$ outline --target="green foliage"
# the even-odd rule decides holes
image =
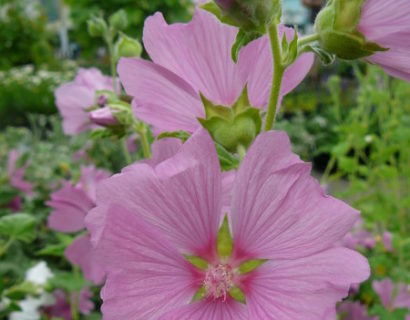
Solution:
[[[0,17],[0,56],[3,57],[0,61],[0,69],[6,69],[15,66],[30,64],[40,64],[46,62],[50,62],[53,58],[53,54],[46,28],[47,19],[41,8],[36,2],[27,0],[4,0],[0,2],[1,19]]]
[[[187,21],[190,17],[193,10],[193,2],[189,0],[142,0],[138,1],[132,0],[117,0],[105,1],[83,0],[65,0],[64,2],[70,7],[71,15],[71,19],[73,23],[73,29],[70,30],[70,38],[79,44],[82,49],[82,57],[88,59],[93,59],[98,48],[103,46],[103,41],[95,38],[91,38],[87,31],[87,22],[92,15],[99,16],[102,12],[106,18],[121,9],[126,13],[128,24],[122,31],[132,37],[141,39],[143,24],[146,17],[153,14],[158,11],[163,12],[166,20],[170,22],[181,21]]]

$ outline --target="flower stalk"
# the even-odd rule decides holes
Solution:
[[[268,32],[271,46],[274,68],[270,96],[269,100],[268,109],[264,130],[268,131],[272,129],[276,117],[277,105],[279,100],[281,84],[283,79],[284,72],[286,68],[282,64],[282,55],[277,25],[274,22],[269,28]]]

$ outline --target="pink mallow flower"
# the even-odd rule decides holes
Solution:
[[[33,187],[31,183],[25,181],[24,176],[28,163],[23,166],[19,168],[16,167],[18,161],[21,155],[17,150],[14,149],[10,151],[9,155],[7,171],[8,176],[10,185],[14,188],[29,196],[33,191]],[[17,211],[21,209],[21,204],[22,200],[20,196],[16,196],[8,205],[12,210]]]
[[[95,206],[96,196],[96,188],[98,184],[109,176],[109,173],[103,170],[97,169],[92,165],[87,167],[82,167],[81,173],[81,177],[78,183],[74,185],[69,182],[65,182],[63,187],[59,190],[51,194],[51,200],[46,203],[53,209],[48,220],[48,225],[51,229],[62,232],[69,233],[84,231],[85,228],[84,219],[88,211]],[[86,279],[97,284],[102,284],[105,275],[101,267],[94,261],[92,248],[89,235],[83,235],[74,240],[65,252],[67,259],[74,264],[80,266]]]
[[[153,62],[132,58],[121,58],[118,67],[119,77],[127,93],[134,98],[133,107],[136,117],[152,125],[156,132],[184,130],[192,133],[201,126],[197,118],[205,118],[205,109],[200,97],[200,93],[213,103],[229,107],[233,105],[243,91],[246,83],[251,105],[263,109],[267,106],[273,70],[273,65],[269,42],[266,36],[254,41],[241,50],[237,65],[231,59],[231,49],[239,29],[222,23],[213,15],[201,9],[196,9],[193,20],[187,24],[180,23],[168,25],[160,12],[146,19],[143,38],[145,47]],[[313,63],[313,53],[304,53],[286,70],[280,93],[282,97],[291,91],[305,78]],[[280,25],[279,32],[281,37],[285,34],[290,41],[294,35],[294,30]]]
[[[372,250],[376,244],[376,239],[374,235],[370,232],[366,230],[361,219],[359,219],[356,223],[353,228],[343,239],[343,245],[353,250],[357,249],[360,247],[368,250]]]
[[[233,183],[232,198],[228,218],[233,240],[231,255],[222,258],[217,247],[218,230],[222,222],[223,193],[221,172],[213,141],[204,129],[200,129],[186,142],[174,156],[155,166],[139,163],[104,181],[97,190],[97,206],[86,216],[86,224],[96,248],[96,257],[107,273],[107,281],[102,291],[104,320],[140,319],[195,320],[264,319],[303,320],[336,319],[335,303],[348,294],[349,284],[363,282],[369,275],[369,266],[365,258],[356,252],[337,245],[359,217],[359,213],[343,202],[325,194],[315,179],[310,176],[311,165],[303,162],[291,152],[289,139],[284,132],[268,132],[260,134],[245,156]],[[266,259],[262,265],[246,273],[240,273],[238,269],[244,262],[256,259]],[[196,267],[188,261],[187,255],[202,258],[202,267]],[[231,297],[234,289],[243,293],[244,304]],[[201,293],[199,301],[192,301],[196,293]]]
[[[63,118],[63,125],[64,133],[68,135],[74,135],[95,127],[97,126],[90,121],[87,109],[95,105],[101,100],[96,97],[96,91],[103,90],[108,90],[113,91],[113,83],[111,78],[103,75],[98,69],[94,68],[89,69],[79,69],[78,73],[73,82],[66,83],[57,88],[55,92],[56,104],[59,111]]]
[[[410,0],[366,0],[363,6],[361,16],[358,27],[359,31],[364,34],[367,40],[375,42],[382,47],[389,50],[379,52],[367,58],[368,61],[380,65],[386,72],[395,77],[410,81],[410,62],[409,58],[410,54]]]
[[[338,313],[341,317],[342,320],[375,320],[378,318],[376,317],[372,317],[368,316],[367,309],[368,308],[364,305],[360,304],[360,302],[356,302],[346,301],[342,303],[341,303],[339,307],[338,308]]]
[[[51,306],[44,308],[43,313],[53,319],[56,318],[67,320],[72,320],[72,316],[70,304],[69,300],[66,293],[61,290],[55,290],[53,294],[55,300],[55,304]],[[92,295],[91,291],[87,288],[83,288],[79,293],[73,293],[70,299],[77,299],[78,306],[78,310],[81,314],[86,315],[90,314],[94,307],[94,303],[91,301]]]
[[[393,283],[389,277],[381,281],[373,281],[372,286],[374,291],[378,294],[383,305],[387,310],[392,311],[399,308],[406,308],[410,310],[410,286],[405,284],[401,283],[397,285],[396,290]]]

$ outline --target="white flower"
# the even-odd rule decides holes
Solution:
[[[54,305],[55,301],[54,297],[48,293],[44,293],[38,298],[29,297],[19,302],[19,304],[21,311],[11,313],[9,319],[12,320],[39,320],[41,317],[39,310],[40,307],[45,306]]]
[[[26,273],[25,280],[41,286],[45,285],[49,279],[53,277],[53,274],[44,261],[41,261],[33,267],[29,269]]]

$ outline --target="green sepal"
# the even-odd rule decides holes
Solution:
[[[254,270],[259,267],[263,264],[269,260],[266,259],[256,259],[252,260],[246,261],[240,265],[238,269],[239,273],[244,274],[248,273]]]
[[[127,28],[128,24],[127,14],[126,14],[125,10],[121,9],[111,15],[108,20],[109,21],[109,25],[116,30],[123,30]]]
[[[240,160],[233,155],[233,154],[228,151],[221,145],[217,143],[215,143],[216,149],[218,156],[218,157],[222,171],[227,171],[238,168],[240,163]]]
[[[184,255],[184,256],[191,264],[197,268],[201,269],[202,270],[206,270],[208,267],[208,261],[200,257],[191,255]]]
[[[238,27],[238,22],[237,22],[233,19],[224,13],[218,5],[211,1],[211,2],[206,3],[201,5],[200,8],[211,13],[217,17],[221,22],[229,25]]]
[[[232,60],[236,63],[237,63],[239,55],[240,50],[254,40],[258,39],[259,38],[265,34],[263,32],[255,31],[248,31],[244,29],[240,28],[238,33],[237,34],[235,41],[231,49],[231,54]]]
[[[244,292],[238,287],[234,286],[229,292],[229,295],[235,300],[241,303],[246,304],[246,301]]]
[[[373,54],[378,51],[386,51],[387,49],[381,47],[377,44],[373,42],[367,42],[364,36],[358,32],[352,33],[348,33],[336,31],[328,31],[330,32],[325,32],[320,35],[320,41],[324,49],[334,54],[340,58],[348,60],[353,60],[369,56]]]
[[[167,131],[163,132],[157,136],[157,140],[159,140],[167,138],[175,138],[179,139],[183,142],[187,141],[190,137],[190,135],[187,131],[181,130],[179,131]]]
[[[328,65],[332,64],[335,60],[336,59],[336,55],[329,52],[322,48],[317,44],[311,44],[304,46],[303,51],[305,52],[309,52],[309,51],[314,53],[319,57],[321,61],[324,65]]]
[[[250,107],[250,104],[247,92],[247,86],[245,86],[244,90],[232,107],[227,107],[219,105],[215,105],[207,99],[201,94],[201,98],[205,108],[206,118],[198,118],[198,120],[204,128],[208,130],[215,142],[219,144],[230,152],[236,152],[239,145],[241,145],[248,148],[261,130],[262,122],[259,109]]]
[[[217,241],[217,250],[219,257],[224,258],[229,258],[232,253],[233,247],[233,240],[229,229],[229,225],[227,216],[226,215],[221,226],[218,232]]]
[[[198,301],[204,298],[205,298],[206,294],[206,290],[204,286],[203,286],[199,289],[198,289],[194,295],[194,296],[191,301],[192,302]]]

